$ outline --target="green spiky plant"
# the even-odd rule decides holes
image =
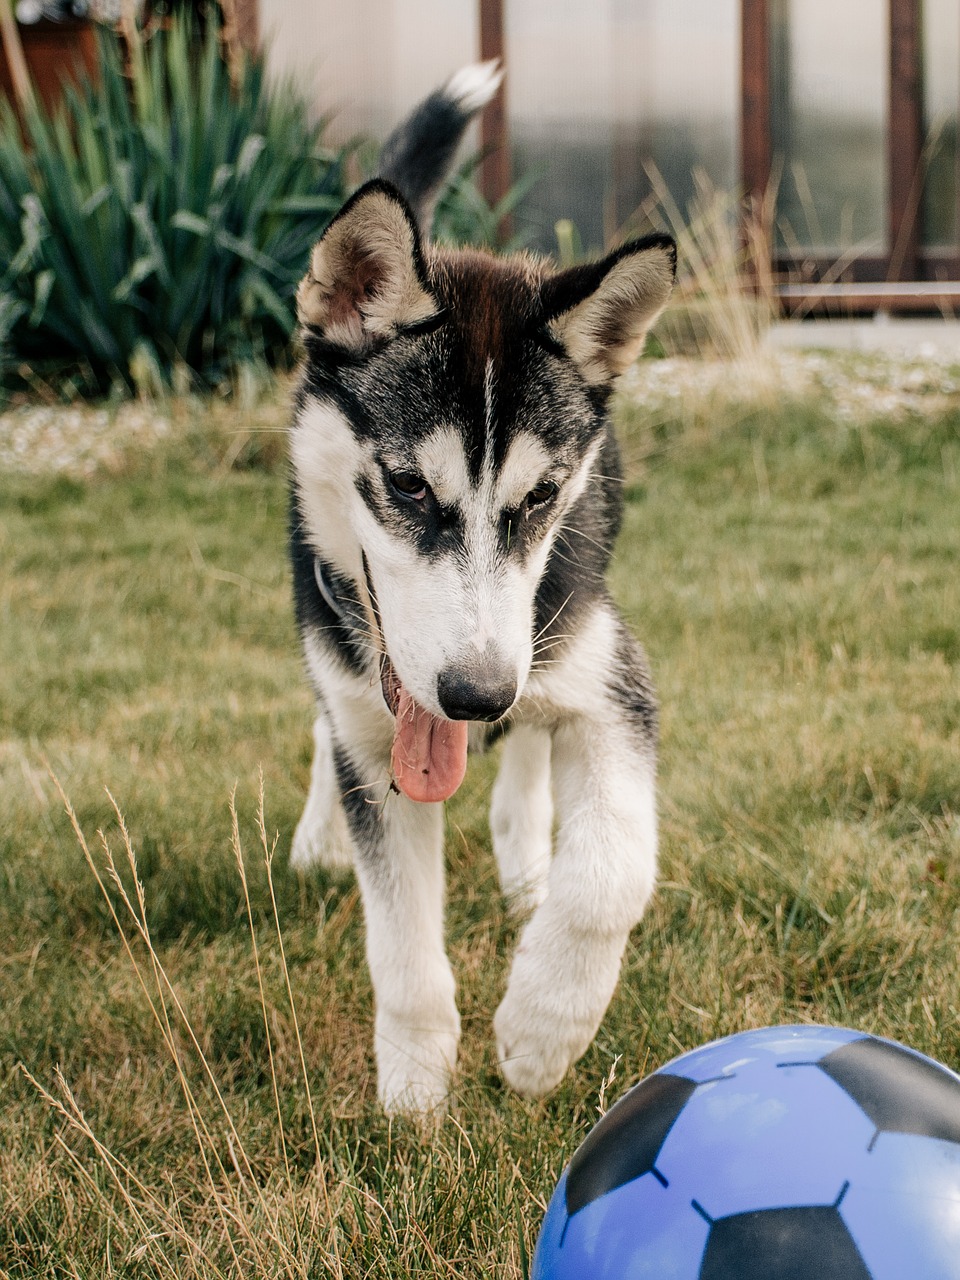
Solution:
[[[324,124],[310,124],[307,106],[289,89],[268,87],[261,58],[246,58],[235,84],[221,53],[218,28],[211,20],[202,36],[192,21],[176,18],[168,29],[153,32],[126,65],[123,44],[110,30],[100,33],[100,79],[65,90],[63,107],[52,119],[40,109],[27,110],[23,136],[10,106],[0,106],[0,321],[9,363],[81,369],[85,388],[102,392],[118,382],[134,389],[169,384],[181,368],[191,382],[216,386],[246,361],[274,359],[287,345],[294,322],[292,296],[313,239],[345,195],[344,152],[323,147]]]

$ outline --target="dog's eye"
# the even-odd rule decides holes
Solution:
[[[419,502],[424,500],[429,492],[429,487],[422,477],[412,472],[401,471],[388,474],[389,482],[395,491],[402,496]]]
[[[528,510],[546,505],[554,499],[558,491],[558,486],[552,481],[543,480],[526,495],[525,504]]]

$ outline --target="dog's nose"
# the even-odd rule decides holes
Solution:
[[[517,680],[515,674],[507,674],[501,669],[475,669],[459,667],[446,669],[438,676],[437,687],[438,698],[445,716],[451,720],[496,721],[510,709],[517,695]]]

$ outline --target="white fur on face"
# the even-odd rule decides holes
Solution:
[[[355,436],[341,409],[311,398],[299,416],[292,435],[291,453],[310,543],[334,569],[356,582],[362,599],[366,594],[364,556],[370,571],[384,644],[401,680],[418,704],[435,714],[442,714],[437,695],[437,678],[445,669],[487,662],[516,677],[518,692],[523,690],[532,665],[535,598],[563,511],[582,493],[597,450],[592,449],[571,477],[562,474],[536,434],[521,431],[511,443],[501,467],[494,469],[488,425],[488,447],[478,479],[472,478],[461,434],[454,426],[439,427],[420,443],[411,461],[397,459],[423,476],[442,506],[460,511],[463,523],[463,548],[458,555],[425,556],[413,543],[382,522],[357,493],[356,480],[363,473],[377,485],[384,483],[379,468]],[[504,555],[499,536],[502,512],[520,508],[528,492],[544,479],[564,480],[556,515],[539,544],[529,549],[525,559]],[[492,379],[488,379],[488,405],[492,416]]]
[[[447,507],[460,506],[469,496],[473,488],[466,456],[458,433],[454,427],[440,427],[425,439],[417,448],[415,459],[415,470],[426,479],[441,505]]]
[[[533,656],[532,633],[535,596],[547,552],[529,557],[526,565],[502,555],[499,530],[501,515],[506,506],[503,473],[496,475],[488,457],[477,481],[472,480],[461,434],[452,427],[435,430],[416,451],[416,467],[443,506],[458,509],[463,520],[463,546],[461,554],[426,558],[413,545],[383,527],[367,510],[361,535],[377,596],[386,648],[403,683],[422,707],[442,715],[436,692],[438,675],[447,668],[487,661],[516,676],[518,690],[527,678]],[[544,474],[539,468],[521,491],[525,494]],[[538,450],[542,461],[543,448],[530,435],[528,452]],[[516,490],[515,481],[506,488]]]
[[[363,574],[361,550],[356,538],[350,514],[358,499],[354,483],[365,463],[364,453],[343,413],[332,403],[311,398],[297,417],[291,435],[290,452],[300,498],[300,507],[311,545],[341,574],[361,583]]]
[[[522,433],[512,441],[499,473],[494,480],[495,500],[501,509],[516,509],[521,505],[529,492],[543,479],[551,478],[555,468],[550,457],[539,438],[529,433]]]
[[[512,439],[502,464],[495,469],[493,457],[495,385],[491,361],[485,375],[486,445],[479,479],[472,479],[461,433],[453,426],[437,428],[417,447],[414,466],[443,506],[457,509],[463,517],[463,549],[460,555],[427,559],[407,542],[394,536],[366,511],[361,536],[375,586],[386,647],[401,680],[418,703],[435,714],[442,714],[436,692],[438,675],[449,667],[474,667],[484,660],[515,676],[519,696],[528,680],[534,653],[533,625],[536,593],[564,513],[582,493],[602,442],[599,438],[573,472],[550,455],[536,433],[521,431]],[[556,509],[538,545],[528,548],[525,559],[503,555],[500,530],[503,512],[521,510],[528,493],[544,479],[562,483]]]

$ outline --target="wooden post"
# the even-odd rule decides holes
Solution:
[[[234,0],[234,4],[238,34],[241,45],[247,50],[252,51],[257,50],[259,43],[259,16],[257,0]]]
[[[0,33],[12,85],[18,106],[23,118],[37,105],[12,5],[12,0],[0,0]]]
[[[485,199],[494,206],[509,190],[511,183],[511,171],[505,93],[505,85],[501,84],[496,95],[483,111],[480,122],[481,146],[484,155],[480,172],[480,186]],[[479,0],[480,54],[481,60],[499,59],[503,63],[505,50],[504,31],[504,0]],[[501,235],[508,234],[507,218],[501,226]]]
[[[923,141],[920,0],[889,0],[890,63],[889,70],[888,169],[889,179],[889,242],[890,256],[888,279],[892,281],[917,279],[919,270],[920,208],[923,183],[922,160]]]
[[[741,0],[741,177],[744,196],[751,202],[761,203],[767,194],[771,172],[770,42],[769,0]]]
[[[769,289],[773,263],[771,196],[770,187],[772,156],[770,20],[769,0],[741,0],[741,85],[740,162],[743,209],[742,239],[745,252],[744,276],[758,293]]]
[[[219,0],[222,22],[220,36],[222,48],[225,52],[232,88],[236,93],[242,81],[244,66],[244,48],[241,40],[238,19],[238,6],[235,0]]]

